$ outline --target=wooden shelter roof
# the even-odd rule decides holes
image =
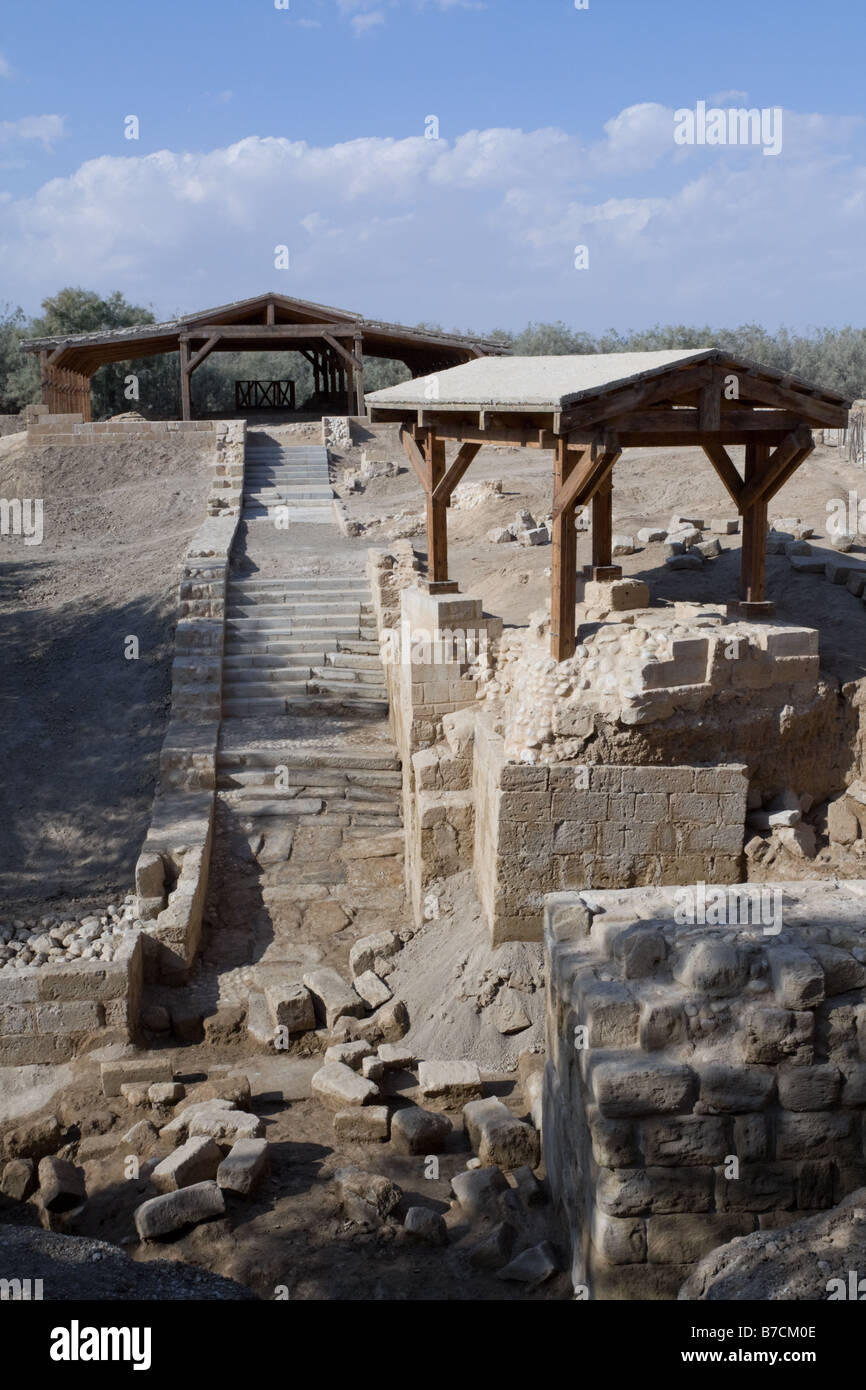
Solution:
[[[361,335],[365,355],[399,359],[428,367],[431,361],[446,367],[472,356],[507,352],[501,343],[469,336],[415,328],[366,318],[355,312],[270,292],[159,323],[70,335],[59,335],[27,340],[21,345],[26,352],[52,352],[56,366],[90,375],[104,363],[178,351],[181,340],[210,338],[215,327],[222,330],[213,350],[238,352],[253,348],[286,351],[318,344],[325,332],[336,338]]]
[[[803,463],[814,447],[812,427],[845,428],[851,403],[839,393],[710,346],[705,349],[544,357],[483,358],[374,392],[365,398],[372,421],[397,421],[404,450],[427,497],[428,583],[432,592],[452,592],[456,587],[448,576],[447,509],[453,492],[482,446],[495,443],[553,450],[551,606],[551,652],[558,661],[575,654],[576,555],[575,511],[592,503],[592,562],[583,573],[593,580],[617,580],[623,571],[612,563],[612,479],[615,464],[626,447],[701,446],[742,519],[740,611],[745,615],[767,614],[765,563],[768,506],[774,495]],[[745,446],[741,472],[728,452],[727,445]],[[445,446],[449,439],[461,443],[455,459],[447,464]]]

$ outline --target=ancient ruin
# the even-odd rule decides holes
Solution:
[[[851,404],[833,392],[712,350],[548,359],[476,355],[456,340],[423,348],[425,375],[367,396],[365,413],[313,418],[153,421],[33,408],[26,433],[2,441],[6,469],[133,457],[156,468],[164,450],[194,450],[198,519],[190,509],[174,606],[159,749],[147,755],[156,787],[130,811],[118,859],[131,876],[110,902],[88,890],[43,895],[25,872],[0,911],[0,1061],[9,1080],[0,1129],[2,1203],[49,1232],[124,1245],[133,1271],[157,1257],[202,1264],[230,1297],[355,1298],[373,1277],[385,1296],[616,1300],[708,1298],[763,1232],[799,1231],[862,1188],[866,1005],[864,687],[858,663],[831,649],[821,614],[837,601],[863,630],[866,563],[851,544],[822,543],[815,508],[769,518],[775,494],[824,464],[823,431],[844,428]],[[673,451],[691,462],[670,518],[646,488],[621,521],[611,475]],[[334,337],[335,325],[292,326],[297,305],[269,296],[249,334]],[[85,371],[84,342],[54,344],[48,371]],[[194,343],[230,314],[172,329]],[[711,463],[716,490],[693,477],[696,448]],[[449,570],[448,511],[459,556]],[[102,334],[89,364],[115,348]]]

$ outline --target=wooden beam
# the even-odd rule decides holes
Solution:
[[[813,451],[814,442],[807,447],[801,448],[790,460],[785,469],[780,472],[763,495],[763,500],[768,504],[776,494]]]
[[[435,584],[448,582],[447,509],[447,502],[436,499],[436,490],[443,480],[446,472],[445,442],[438,438],[434,429],[426,430],[425,449],[428,481],[427,502],[428,580]]]
[[[740,495],[740,510],[744,512],[748,508],[764,497],[768,489],[781,474],[786,471],[793,458],[800,450],[811,448],[813,443],[811,433],[807,427],[800,427],[787,436],[771,455],[760,457],[760,467],[755,469],[751,478],[747,478]]]
[[[592,569],[612,566],[612,461],[602,481],[596,489],[592,498]]]
[[[412,435],[407,428],[401,426],[399,433],[399,438],[403,448],[425,492],[429,491],[428,486],[427,465],[425,459]]]
[[[657,409],[608,417],[605,423],[618,432],[662,432],[670,434],[704,435],[699,409],[684,408]],[[759,409],[755,410],[741,409],[736,411],[725,412],[723,418],[724,429],[729,433],[738,432],[749,435],[766,431],[791,430],[798,428],[802,423],[800,418],[787,412]]]
[[[180,377],[182,412],[182,419],[191,420],[191,397],[189,363],[189,342],[182,337],[179,344],[180,360]]]
[[[473,442],[463,444],[448,470],[433,492],[433,500],[448,503],[455,488],[480,450],[481,445]]]
[[[766,445],[752,444],[746,446],[745,467],[745,486],[741,494],[742,528],[741,572],[741,598],[747,603],[763,603],[766,596],[766,579],[767,500],[758,499],[743,507],[743,495],[761,481],[766,471],[769,449]]]
[[[561,427],[564,433],[592,424],[608,421],[617,415],[650,405],[658,401],[677,400],[687,393],[701,388],[711,380],[713,367],[712,363],[704,363],[667,372],[660,376],[612,390],[606,395],[596,397],[586,403],[566,408],[562,413]]]
[[[550,652],[555,661],[562,661],[574,656],[576,644],[576,533],[574,521],[574,501],[563,505],[558,514],[554,513],[552,543]],[[559,438],[557,442],[554,455],[554,497],[562,496],[571,477],[578,464],[578,457],[568,451],[565,438]]]
[[[698,414],[699,428],[703,431],[712,432],[720,429],[721,417],[721,398],[722,384],[716,373],[713,372],[711,381],[699,389]]]
[[[567,507],[585,506],[593,497],[612,469],[621,452],[617,444],[610,448],[594,452],[587,447],[581,454],[571,451],[575,468],[568,470],[566,482],[554,492],[553,515],[554,521]]]
[[[214,333],[207,341],[189,360],[187,370],[190,375],[195,369],[210,353],[219,339],[220,335]]]
[[[353,341],[353,346],[356,363],[355,372],[356,402],[355,413],[359,416],[365,415],[364,382],[363,342],[361,333],[355,333]]]
[[[845,407],[806,393],[801,389],[762,379],[758,376],[750,373],[739,373],[739,401],[752,399],[762,404],[794,413],[804,422],[819,427],[846,428],[849,410]]]
[[[180,336],[189,339],[204,339],[216,333],[227,339],[250,339],[261,338],[267,340],[284,338],[311,339],[329,336],[333,338],[354,336],[355,326],[351,325],[328,323],[294,324],[278,323],[280,324],[208,324],[186,329]]]
[[[275,325],[275,306],[273,300],[268,300],[266,307],[266,325]]]
[[[720,479],[739,510],[743,482],[725,447],[718,441],[702,440],[702,448],[715,469]]]
[[[356,367],[359,365],[353,353],[346,349],[329,333],[322,334],[325,341],[329,344],[336,354],[350,364]]]

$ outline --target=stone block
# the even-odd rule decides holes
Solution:
[[[794,1010],[812,1009],[822,1002],[824,997],[824,976],[820,966],[810,954],[796,946],[780,943],[773,943],[767,947],[767,957],[777,1002],[782,1008]]]
[[[642,1115],[678,1110],[691,1100],[696,1089],[696,1077],[687,1065],[657,1061],[620,1059],[597,1061],[591,1070],[591,1082],[594,1099],[605,1115],[613,1118]]]
[[[452,1131],[451,1121],[444,1115],[427,1111],[417,1106],[408,1106],[394,1111],[391,1121],[391,1144],[397,1152],[408,1154],[420,1154],[437,1153],[446,1147]]]
[[[211,1137],[196,1137],[188,1140],[159,1162],[152,1172],[150,1179],[155,1189],[162,1193],[172,1191],[214,1178],[222,1160],[222,1151]]]
[[[341,1141],[351,1143],[388,1141],[390,1122],[388,1107],[384,1105],[365,1105],[335,1112],[334,1123],[335,1136]]]
[[[269,1159],[267,1139],[263,1138],[239,1139],[235,1142],[230,1151],[220,1163],[216,1173],[217,1184],[223,1191],[230,1191],[242,1197],[249,1197],[253,1195],[268,1170]]]
[[[796,1205],[796,1185],[793,1165],[781,1163],[740,1163],[737,1178],[727,1178],[721,1169],[717,1171],[716,1194],[716,1207],[719,1212],[765,1212],[789,1209]]]
[[[134,1215],[136,1229],[141,1240],[153,1239],[222,1214],[226,1211],[223,1192],[215,1181],[206,1181],[158,1196],[147,1201],[137,1208]]]
[[[435,1099],[448,1108],[456,1108],[481,1097],[482,1086],[480,1074],[476,1064],[468,1061],[444,1061],[433,1060],[420,1062],[418,1070],[418,1078],[421,1094],[428,1100]]]
[[[379,1097],[379,1088],[375,1083],[360,1076],[347,1065],[340,1063],[329,1062],[313,1075],[311,1082],[312,1090],[327,1107],[334,1110],[340,1110],[350,1107],[366,1104]]]
[[[350,985],[345,982],[336,970],[326,967],[304,973],[303,983],[313,997],[316,1019],[320,1026],[332,1028],[339,1017],[363,1018],[365,1011],[364,1003]]]
[[[596,1195],[599,1208],[610,1215],[622,1217],[683,1212],[691,1213],[712,1211],[714,1202],[714,1171],[710,1166],[694,1167],[673,1166],[669,1167],[651,1167],[629,1170],[599,1170]]]
[[[591,1232],[592,1242],[599,1254],[611,1264],[634,1264],[644,1262],[647,1257],[647,1222],[641,1217],[617,1218],[596,1209],[593,1213]]]
[[[647,1165],[695,1165],[720,1163],[731,1149],[727,1121],[716,1117],[687,1115],[644,1120],[641,1125],[641,1142]]]
[[[121,1092],[121,1085],[125,1083],[139,1083],[146,1087],[155,1082],[170,1082],[172,1078],[171,1064],[153,1059],[131,1059],[112,1062],[101,1062],[100,1067],[100,1076],[103,1093],[106,1097],[119,1096]]]
[[[705,1213],[698,1215],[685,1214],[651,1216],[646,1223],[646,1245],[648,1261],[660,1264],[688,1264],[700,1259],[714,1249],[755,1229],[756,1219],[752,1216]]]
[[[84,1170],[70,1162],[53,1156],[47,1156],[40,1159],[38,1166],[38,1181],[41,1203],[45,1210],[52,1213],[62,1213],[81,1206],[87,1199]]]
[[[312,993],[301,980],[289,980],[281,981],[271,979],[265,984],[264,991],[269,1016],[274,1028],[286,1028],[289,1034],[296,1034],[312,1030],[316,1027],[315,1007]]]
[[[837,1066],[829,1065],[781,1066],[778,1072],[778,1090],[779,1102],[784,1109],[797,1112],[826,1110],[838,1104],[842,1083],[842,1076]]]

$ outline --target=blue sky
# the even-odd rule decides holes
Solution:
[[[267,0],[150,0],[146,6],[45,0],[37,7],[8,9],[0,41],[0,297],[35,312],[42,297],[71,282],[106,292],[115,288],[169,316],[271,288],[384,317],[482,329],[556,317],[584,329],[640,327],[657,321],[809,325],[863,322],[866,164],[862,62],[866,9],[861,0],[724,0],[592,0],[580,11],[568,0],[292,0],[286,10]],[[674,111],[697,104],[783,109],[782,153],[767,158],[759,147],[681,147],[673,142]],[[289,246],[289,270],[274,269],[275,246]],[[140,139],[124,139],[126,116],[139,117]],[[427,116],[439,121],[439,140],[424,139]],[[574,268],[577,245],[588,247],[588,269]]]

